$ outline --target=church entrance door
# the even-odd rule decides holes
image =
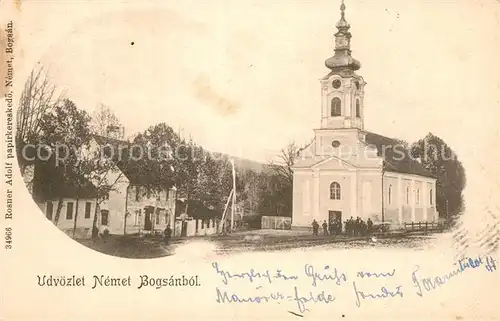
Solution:
[[[331,211],[330,209],[329,214],[329,221],[331,225],[336,220],[337,220],[341,222],[342,220],[342,212],[340,211]]]
[[[329,213],[329,217],[328,219],[330,226],[334,227],[334,229],[336,233],[337,234],[341,233],[342,229],[342,212],[340,211],[334,211],[330,210]]]

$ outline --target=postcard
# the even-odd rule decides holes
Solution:
[[[500,112],[500,1],[347,0],[285,1],[240,0],[186,1],[37,1],[3,0],[0,16],[0,91],[2,111],[2,259],[0,320],[55,320],[498,320],[500,222],[499,126]]]

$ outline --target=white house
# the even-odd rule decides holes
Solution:
[[[165,229],[169,223],[173,230],[175,217],[176,191],[175,186],[160,189],[151,187],[151,183],[155,178],[146,166],[138,166],[138,162],[131,159],[112,159],[113,164],[102,181],[110,185],[109,191],[103,195],[98,195],[97,187],[88,181],[78,185],[75,181],[59,179],[57,168],[49,162],[38,161],[34,164],[33,193],[33,198],[46,217],[54,223],[60,229],[72,237],[90,237],[94,224],[102,232],[107,229],[112,234],[122,235],[126,234],[159,232]],[[128,142],[107,137],[99,136],[93,136],[90,150],[97,150],[107,146],[124,150],[130,146]]]
[[[33,199],[42,211],[45,216],[61,230],[72,237],[80,238],[90,236],[92,231],[94,216],[97,204],[97,190],[91,183],[81,178],[67,179],[63,179],[62,173],[59,168],[54,165],[54,158],[51,158],[46,161],[38,160],[34,160],[25,173],[30,173]]]
[[[59,217],[56,226],[71,237],[80,238],[85,238],[91,236],[92,227],[96,204],[96,198],[88,196],[78,197],[75,194],[67,197],[62,197],[60,201],[58,197],[53,197],[44,201],[37,203],[46,217],[55,224],[57,209],[61,200],[61,207]]]
[[[321,127],[315,130],[314,140],[306,147],[300,151],[293,169],[293,206],[292,227],[310,227],[313,220],[331,222],[337,218],[343,222],[351,217],[360,217],[365,221],[369,218],[374,222],[388,222],[397,227],[406,222],[428,222],[437,221],[438,217],[435,204],[436,186],[436,178],[424,169],[420,162],[411,158],[406,149],[396,140],[364,130],[364,94],[365,80],[355,72],[362,66],[351,54],[349,25],[345,18],[345,6],[342,2],[340,20],[336,26],[338,30],[335,36],[335,54],[324,63],[332,71],[321,80]]]
[[[139,166],[138,162],[132,159],[123,159],[115,158],[115,164],[107,174],[105,180],[112,185],[109,191],[99,202],[98,226],[102,229],[107,228],[111,234],[118,234],[149,233],[163,231],[169,224],[173,230],[175,218],[176,192],[175,186],[167,187],[160,189],[151,187],[155,178],[147,167]],[[94,135],[91,148],[102,148],[106,146],[112,147],[114,151],[125,150],[131,146],[128,142],[116,139]],[[126,157],[126,152],[121,156],[116,152],[115,157]]]

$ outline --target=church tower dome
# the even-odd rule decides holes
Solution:
[[[349,31],[350,25],[345,18],[345,11],[346,7],[343,0],[341,6],[341,17],[336,26],[338,30],[334,35],[335,39],[335,51],[334,55],[326,60],[325,63],[326,67],[330,69],[335,72],[338,71],[355,71],[360,69],[361,65],[359,61],[355,59],[351,56],[350,44],[351,34]]]
[[[336,25],[337,31],[334,35],[335,41],[335,52],[333,56],[325,61],[326,66],[331,70],[329,74],[321,79],[322,93],[321,106],[321,128],[330,130],[333,129],[364,129],[364,89],[365,83],[362,77],[355,73],[361,66],[358,60],[354,59],[351,55],[350,40],[351,39],[350,26],[345,17],[345,11],[346,7],[343,0],[340,9],[341,13],[341,17]]]

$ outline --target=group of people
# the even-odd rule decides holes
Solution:
[[[345,228],[346,234],[355,236],[356,235],[364,235],[371,234],[373,231],[373,223],[369,217],[366,223],[359,216],[355,219],[351,218],[345,222]]]
[[[366,223],[359,216],[355,219],[351,218],[344,222],[345,230],[345,234],[355,236],[371,234],[373,231],[373,223],[369,217]],[[341,220],[336,218],[332,222],[328,223],[324,220],[321,226],[323,230],[323,235],[338,235],[342,233],[342,224]],[[313,231],[313,235],[318,235],[320,226],[316,220],[313,220],[312,225]]]

